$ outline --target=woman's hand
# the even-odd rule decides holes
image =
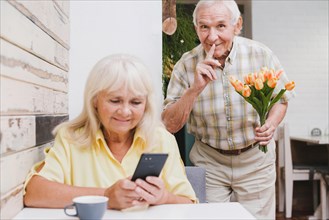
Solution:
[[[164,185],[162,178],[150,176],[146,178],[146,181],[139,179],[136,180],[137,187],[136,187],[135,191],[144,201],[142,202],[145,202],[151,205],[164,204],[168,202],[168,199],[169,193],[166,189]],[[136,201],[138,202],[134,202],[134,204],[139,205],[140,201]]]
[[[105,190],[104,195],[108,197],[109,199],[108,208],[121,210],[135,205],[136,201],[140,200],[141,199],[139,194],[137,193],[136,192],[136,187],[137,187],[136,183],[127,178],[128,179],[123,179],[118,181],[110,187]]]

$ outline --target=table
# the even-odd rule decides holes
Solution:
[[[228,203],[211,203],[189,204],[172,204],[153,206],[150,207],[146,210],[138,211],[124,212],[113,210],[107,210],[103,219],[173,219],[255,219],[240,203],[234,202]],[[35,219],[33,220],[42,219],[78,219],[72,217],[66,216],[63,209],[30,208],[29,208],[25,208],[12,219]]]
[[[325,135],[319,136],[301,135],[291,135],[290,138],[292,140],[305,142],[309,144],[324,145],[328,145],[329,143],[329,136],[323,136]]]
[[[327,217],[329,213],[327,201],[329,201],[328,189],[327,188],[325,181],[323,177],[321,177],[320,180],[320,187],[321,191],[320,194],[321,198],[320,201],[321,201],[319,205],[312,216],[309,217],[309,219],[327,219]],[[328,160],[329,158],[329,147],[328,149],[329,141],[329,136],[325,135],[320,136],[302,135],[291,135],[290,138],[293,141],[299,141],[304,142],[308,145],[317,146],[323,146],[327,145],[328,151]]]

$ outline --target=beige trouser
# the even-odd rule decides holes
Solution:
[[[275,182],[276,178],[275,161],[276,157],[275,150],[275,142],[272,140],[268,146],[268,153],[263,153],[257,146],[237,156],[233,156],[223,155],[213,148],[199,141],[196,141],[190,153],[190,160],[197,166],[204,167],[206,170],[206,197],[208,202],[229,202],[233,192],[237,201],[243,205],[246,209],[258,219],[275,219]]]

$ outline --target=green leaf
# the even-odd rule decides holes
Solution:
[[[262,107],[262,116],[266,117],[265,116],[267,112],[267,108],[269,104],[269,100],[267,100],[267,99],[262,91],[260,91],[261,98],[263,106]]]
[[[262,113],[260,107],[259,109],[259,105],[258,107],[257,104],[253,102],[249,99],[245,99],[247,102],[251,104],[258,114],[260,117]]]
[[[262,102],[258,99],[259,98],[255,96],[255,97],[252,98],[252,101],[256,103],[254,104],[256,104],[261,107],[262,107]]]
[[[269,101],[270,100],[274,90],[274,88],[270,88],[269,86],[270,90],[266,97]]]
[[[253,101],[255,105],[252,106],[255,108],[257,107],[258,111],[256,111],[260,114],[258,115],[262,115],[262,102],[255,96],[252,98],[252,102]]]
[[[281,89],[281,90],[274,98],[271,102],[269,108],[268,106],[268,111],[270,111],[270,110],[277,101],[279,101],[282,96],[286,90],[287,89]]]
[[[258,92],[259,94],[258,90],[256,90],[254,86],[252,86],[250,87],[252,92],[253,96],[258,96]]]
[[[236,91],[243,99],[253,106],[253,107],[260,116],[261,114],[261,110],[259,106],[258,107],[256,103],[252,101],[254,99],[250,96],[248,97],[244,97],[242,94],[242,93]]]
[[[270,93],[272,88],[270,88],[267,84],[267,79],[266,82],[264,84],[264,88],[262,89],[265,96],[267,97],[269,93]]]

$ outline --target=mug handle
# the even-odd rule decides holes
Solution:
[[[64,207],[64,213],[69,216],[74,217],[78,216],[78,214],[74,203],[69,205],[68,205]],[[69,208],[74,208],[76,212],[75,214],[69,214],[67,211],[67,209],[71,209]]]

